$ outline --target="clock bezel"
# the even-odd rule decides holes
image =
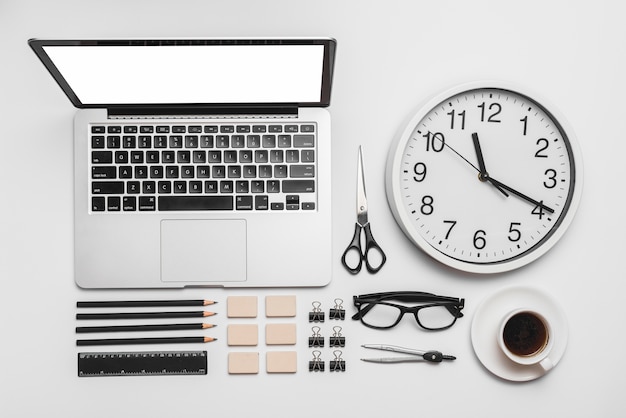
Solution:
[[[395,137],[388,154],[385,177],[385,181],[387,200],[395,220],[407,237],[421,250],[436,260],[452,268],[470,273],[487,274],[501,273],[514,270],[529,264],[546,254],[562,237],[570,225],[577,211],[581,199],[583,183],[583,166],[580,146],[571,125],[555,106],[527,88],[510,82],[496,81],[491,80],[459,84],[436,95],[421,105]],[[401,192],[401,161],[408,142],[411,138],[415,128],[428,113],[445,101],[456,95],[479,89],[495,89],[507,91],[523,97],[540,107],[557,125],[564,140],[569,143],[569,158],[573,175],[571,181],[573,185],[568,204],[558,221],[551,229],[549,233],[526,251],[506,260],[484,263],[466,261],[451,257],[433,246],[414,228],[407,209],[403,203]]]

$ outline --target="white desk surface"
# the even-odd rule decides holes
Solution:
[[[623,23],[626,7],[619,1],[529,1],[516,4],[491,1],[175,1],[3,0],[0,4],[0,134],[1,154],[0,255],[2,341],[0,345],[0,415],[7,417],[59,416],[68,417],[152,416],[161,417],[190,415],[317,417],[401,415],[440,416],[625,416],[626,408],[623,398],[626,335],[623,322],[625,226],[624,212],[626,81],[626,27]],[[84,291],[73,283],[72,106],[28,47],[28,38],[334,36],[338,43],[331,111],[333,127],[333,282],[327,287],[314,289],[138,291]],[[549,253],[531,265],[514,272],[482,278],[443,269],[412,246],[395,223],[384,196],[384,164],[390,141],[404,119],[429,97],[460,82],[492,78],[513,81],[540,92],[570,120],[584,153],[585,186],[579,211],[566,235]],[[76,301],[85,299],[176,298],[216,298],[218,328],[206,334],[220,338],[219,342],[199,346],[122,347],[118,349],[207,349],[210,357],[207,376],[77,378]],[[567,314],[570,334],[565,356],[551,373],[531,383],[513,383],[497,378],[481,365],[472,348],[469,328],[479,303],[503,288],[517,285],[534,286],[553,296]],[[347,363],[346,373],[311,373],[306,369],[311,352],[305,341],[311,332],[307,317],[312,301],[320,301],[327,312],[336,297],[344,300],[348,315],[352,315],[351,295],[390,290],[419,290],[466,298],[465,316],[451,329],[437,334],[421,331],[408,321],[390,332],[371,330],[350,319],[340,323],[347,342],[342,354]],[[259,325],[266,323],[262,310],[264,295],[289,294],[297,295],[298,372],[291,375],[268,375],[264,370],[265,345],[260,343],[261,373],[250,376],[231,376],[226,373],[226,296],[259,295]],[[338,261],[353,232],[356,152],[359,144],[364,145],[370,216],[377,240],[388,254],[388,263],[378,275],[349,275]],[[382,365],[361,363],[365,343],[385,343],[453,352],[456,362],[434,366],[427,364]],[[331,333],[333,322],[321,325],[326,337]],[[325,347],[322,357],[330,361],[333,352]]]

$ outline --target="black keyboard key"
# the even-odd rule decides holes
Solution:
[[[109,196],[107,199],[107,210],[110,211],[114,211],[116,212],[121,210],[121,198],[118,196]]]
[[[127,190],[127,194],[139,194],[141,190],[141,185],[139,181],[130,181],[126,183]]]
[[[186,126],[172,126],[172,132],[175,133],[186,133]]]
[[[107,136],[107,148],[120,148],[121,144],[121,140],[120,136],[114,135],[111,135]]]
[[[104,136],[96,135],[98,136],[92,136],[92,148],[95,149],[100,149],[105,148],[105,140]]]
[[[94,181],[92,184],[92,194],[123,194],[125,190],[125,185],[123,181],[112,181],[108,182]]]
[[[162,151],[162,162],[165,163],[174,163],[175,161],[175,151]]]
[[[315,126],[311,124],[306,124],[308,125],[302,125],[300,128],[301,132],[306,133],[311,133],[315,131]]]
[[[197,210],[233,210],[233,196],[159,196],[158,201],[158,209],[161,211],[174,211]]]
[[[236,132],[239,133],[248,133],[251,131],[251,127],[248,125],[240,125],[236,126]]]
[[[92,126],[91,129],[91,133],[94,134],[101,134],[105,133],[105,127],[103,126]]]
[[[140,129],[140,133],[153,133],[154,131],[154,127],[152,126],[141,126]]]
[[[181,194],[186,193],[187,191],[187,185],[186,181],[176,181],[175,180],[173,189],[174,193]]]
[[[301,205],[302,210],[314,210],[315,208],[315,203],[313,202],[303,202]]]
[[[136,136],[129,135],[125,135],[124,137],[123,135],[122,142],[123,148],[135,148],[136,146]]]
[[[204,133],[217,133],[218,131],[218,127],[214,125],[207,125],[209,126],[204,126]]]
[[[252,132],[257,133],[265,133],[266,131],[266,126],[264,125],[253,125],[252,130]]]
[[[108,126],[107,131],[107,133],[121,133],[121,126]]]
[[[113,153],[110,151],[92,151],[92,163],[97,164],[109,164],[113,162]]]
[[[115,179],[117,176],[117,171],[115,166],[93,166],[92,169],[92,179]]]
[[[220,128],[220,132],[223,133],[234,133],[235,129],[234,126],[230,125],[222,125]]]
[[[184,150],[182,151],[177,151],[177,162],[182,164],[186,164],[191,162],[191,152],[189,151]]]
[[[157,126],[156,128],[156,132],[159,133],[169,133],[170,131],[170,130],[169,126]]]
[[[171,193],[172,189],[171,188],[172,186],[170,181],[159,181],[158,184],[158,192],[167,194]]]
[[[315,136],[313,135],[307,134],[305,135],[294,135],[293,138],[293,146],[299,148],[313,148],[315,143]]]
[[[183,144],[183,137],[179,135],[171,135],[169,138],[169,147],[172,148],[182,148]]]
[[[292,133],[297,133],[298,131],[298,126],[296,125],[286,125],[285,128],[285,132]]]
[[[315,176],[315,165],[290,165],[290,177],[295,178],[311,178]]]
[[[122,203],[122,207],[124,211],[136,211],[136,197],[134,196],[126,196],[128,197],[123,197]]]
[[[147,197],[143,196],[145,197],[139,197],[139,210],[142,211],[155,211],[156,209],[156,198],[151,196]]]
[[[278,147],[281,148],[290,148],[291,146],[291,135],[279,135],[278,138]]]
[[[283,180],[282,183],[283,193],[311,193],[315,192],[315,184],[314,180]]]
[[[203,148],[213,148],[214,144],[214,136],[212,135],[202,135],[200,138],[200,147]]]
[[[141,148],[151,148],[152,141],[152,137],[151,136],[141,135],[138,139],[138,147]]]
[[[125,164],[129,162],[129,155],[127,151],[116,151],[115,154],[115,162],[119,164]]]
[[[137,133],[138,131],[138,127],[133,125],[134,126],[124,126],[123,131],[125,133]]]
[[[246,195],[244,196],[237,196],[236,199],[236,209],[239,210],[252,210],[253,206],[253,200],[252,196]]]
[[[101,211],[105,211],[106,207],[105,204],[106,202],[105,197],[100,196],[98,197],[92,197],[92,211],[96,211],[100,212]]]
[[[256,196],[255,197],[255,209],[258,210],[268,210],[268,196],[266,195],[258,195]]]
[[[301,162],[308,163],[306,162],[310,163],[315,162],[315,152],[314,150],[310,150],[306,149],[308,150],[302,150],[301,153]]]
[[[193,125],[195,126],[189,126],[188,131],[190,133],[201,133],[202,131],[202,127],[197,125]]]
[[[283,130],[281,125],[269,125],[269,132],[272,133],[281,133]]]

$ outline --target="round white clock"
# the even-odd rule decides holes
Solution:
[[[507,271],[526,265],[547,252],[561,237],[571,222],[580,200],[582,187],[582,162],[579,148],[571,128],[555,109],[518,88],[505,83],[479,82],[456,87],[434,98],[415,114],[393,143],[388,158],[386,170],[386,190],[390,207],[397,222],[404,232],[418,247],[437,260],[456,269],[476,273],[495,273]]]

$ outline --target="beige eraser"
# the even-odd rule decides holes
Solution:
[[[266,324],[266,345],[292,345],[296,344],[296,324],[292,323],[279,323],[274,324]]]
[[[227,299],[227,317],[232,318],[253,318],[257,316],[257,304],[258,304],[256,296],[229,296]]]
[[[230,352],[228,356],[228,374],[258,374],[259,370],[259,352]]]
[[[284,296],[267,296],[265,301],[266,317],[296,317],[296,299],[295,295],[288,295]]]
[[[229,324],[227,328],[227,342],[229,346],[256,346],[258,343],[258,324]]]
[[[294,351],[271,351],[267,352],[266,359],[266,367],[267,373],[295,373],[297,370],[297,353]]]

